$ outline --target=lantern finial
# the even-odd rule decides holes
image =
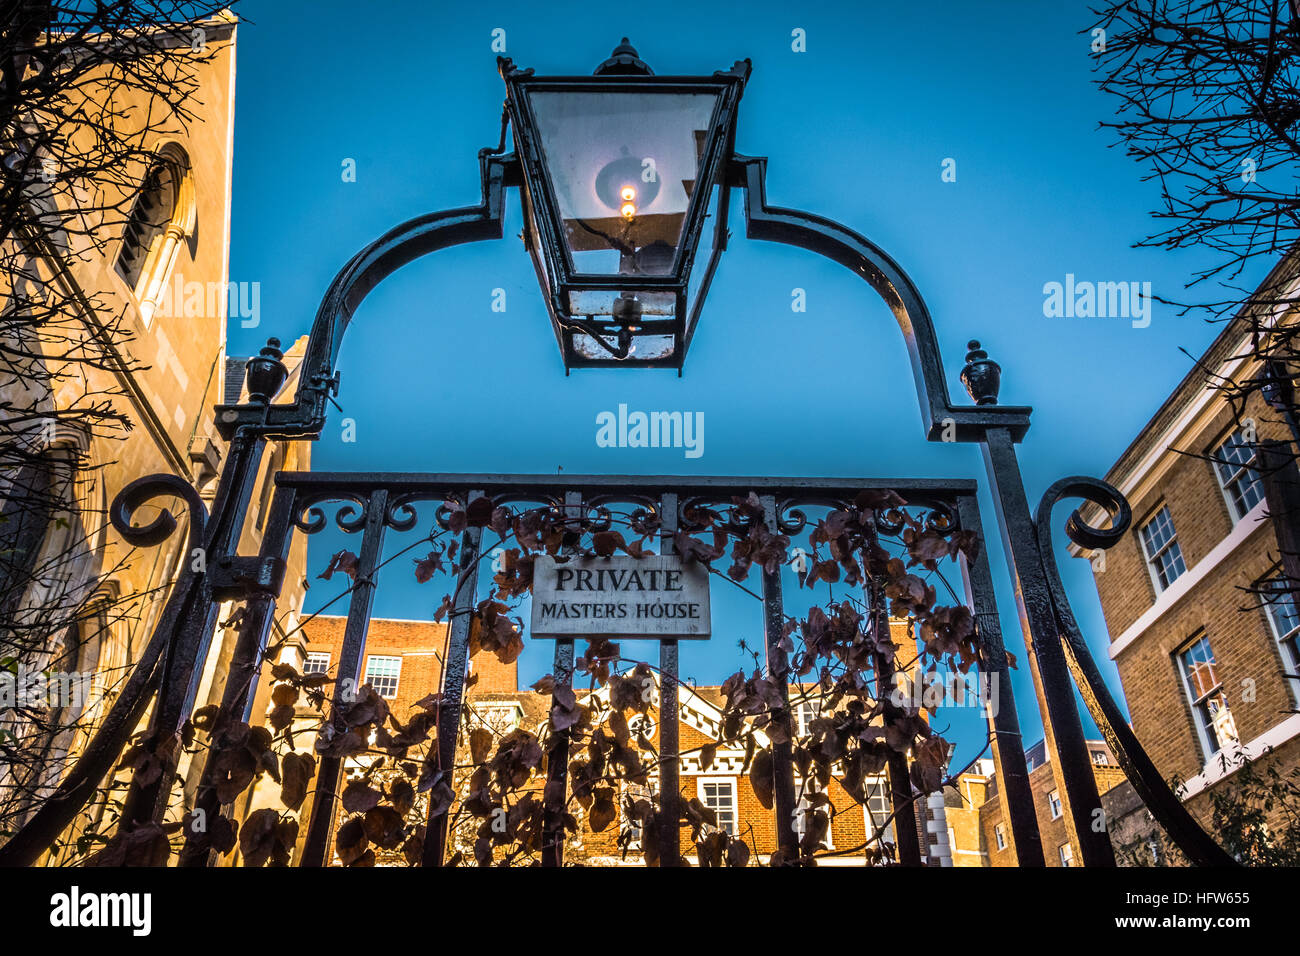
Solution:
[[[595,76],[614,75],[638,75],[649,76],[654,75],[652,70],[645,62],[640,59],[636,50],[630,43],[628,37],[623,37],[620,44],[613,51],[610,58],[599,65],[594,72]]]

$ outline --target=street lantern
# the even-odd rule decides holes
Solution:
[[[726,235],[726,167],[733,150],[735,111],[751,66],[747,60],[709,77],[656,77],[625,39],[591,77],[538,77],[501,57],[498,62],[507,87],[509,116],[523,173],[524,238],[534,261],[566,368],[617,364],[680,369]],[[707,260],[696,267],[701,235],[709,230]]]

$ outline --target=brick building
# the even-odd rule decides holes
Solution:
[[[1044,741],[1040,741],[1026,750],[1026,759],[1032,796],[1046,863],[1049,867],[1074,867],[1081,858],[1079,849],[1069,837],[1061,800]],[[979,806],[978,815],[981,840],[987,856],[987,865],[997,867],[1018,865],[1010,836],[1010,828],[1003,810],[995,776],[990,776],[987,788],[987,799]],[[1128,786],[1125,776],[1104,741],[1090,739],[1087,743],[1092,761],[1094,775],[1105,808],[1112,790],[1121,785]]]
[[[1164,777],[1183,781],[1189,809],[1204,821],[1207,811],[1206,792],[1230,778],[1245,755],[1254,758],[1268,751],[1282,770],[1300,765],[1300,618],[1290,597],[1273,590],[1279,574],[1278,517],[1271,516],[1257,457],[1257,443],[1290,440],[1289,430],[1256,392],[1236,415],[1216,383],[1248,381],[1262,373],[1250,350],[1251,318],[1243,313],[1230,322],[1107,473],[1106,480],[1123,492],[1133,507],[1133,528],[1124,540],[1103,554],[1092,556],[1094,575],[1110,636],[1109,656],[1116,662],[1135,732]]]
[[[717,813],[718,825],[746,842],[762,862],[776,849],[774,812],[763,807],[746,771],[744,749],[719,747],[705,765],[702,748],[718,744],[724,700],[719,686],[682,686],[679,690],[679,770],[683,800],[694,798]],[[361,668],[361,683],[375,687],[398,717],[408,714],[420,699],[440,688],[447,630],[446,623],[375,618],[370,621]],[[918,802],[918,833],[928,866],[985,865],[980,842],[978,806],[992,778],[991,761],[981,761],[977,772],[961,775],[958,789]],[[486,652],[472,659],[463,730],[480,725],[501,733],[522,726],[531,731],[544,731],[549,711],[549,697],[518,686],[517,665],[503,664]],[[867,840],[883,827],[885,842],[893,843],[887,779],[884,773],[867,786],[868,804],[860,806],[834,778],[828,787],[830,818],[824,846],[843,855],[823,857],[820,865],[864,865]],[[580,828],[565,847],[565,861],[599,866],[643,865],[638,835],[619,840],[633,825],[626,819],[594,833],[579,806],[572,804]],[[347,618],[321,615],[311,619],[281,651],[280,659],[308,672],[335,673]],[[646,715],[631,718],[632,730],[658,750],[660,713],[653,704]],[[802,735],[817,716],[817,701],[793,688],[796,732]],[[277,806],[278,789],[263,780],[243,810]],[[265,712],[270,703],[270,679],[260,686],[257,712]],[[619,797],[636,798],[644,791],[625,783]],[[683,851],[693,863],[693,850],[684,832]],[[812,804],[801,799],[800,811],[805,813]],[[304,708],[305,722],[316,716]],[[795,827],[802,832],[802,816]]]

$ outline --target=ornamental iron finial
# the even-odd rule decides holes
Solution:
[[[630,43],[628,37],[623,37],[620,44],[613,51],[610,58],[606,60],[597,67],[593,75],[599,76],[610,75],[632,75],[653,76],[653,71],[645,62],[640,59],[636,50]]]
[[[246,364],[246,380],[249,392],[249,402],[259,404],[269,404],[271,400],[280,390],[287,378],[287,369],[282,361],[283,353],[280,348],[280,340],[272,336],[258,355],[250,358]]]
[[[971,398],[980,406],[996,405],[1000,386],[1001,367],[989,358],[987,352],[983,350],[978,340],[971,340],[968,344],[966,363],[960,374],[961,380]]]

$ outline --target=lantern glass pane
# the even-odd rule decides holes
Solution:
[[[571,92],[536,90],[530,94],[547,176],[555,197],[561,221],[561,234],[576,273],[590,275],[631,275],[666,276],[674,274],[690,199],[697,181],[718,97],[717,93],[639,92]]]

